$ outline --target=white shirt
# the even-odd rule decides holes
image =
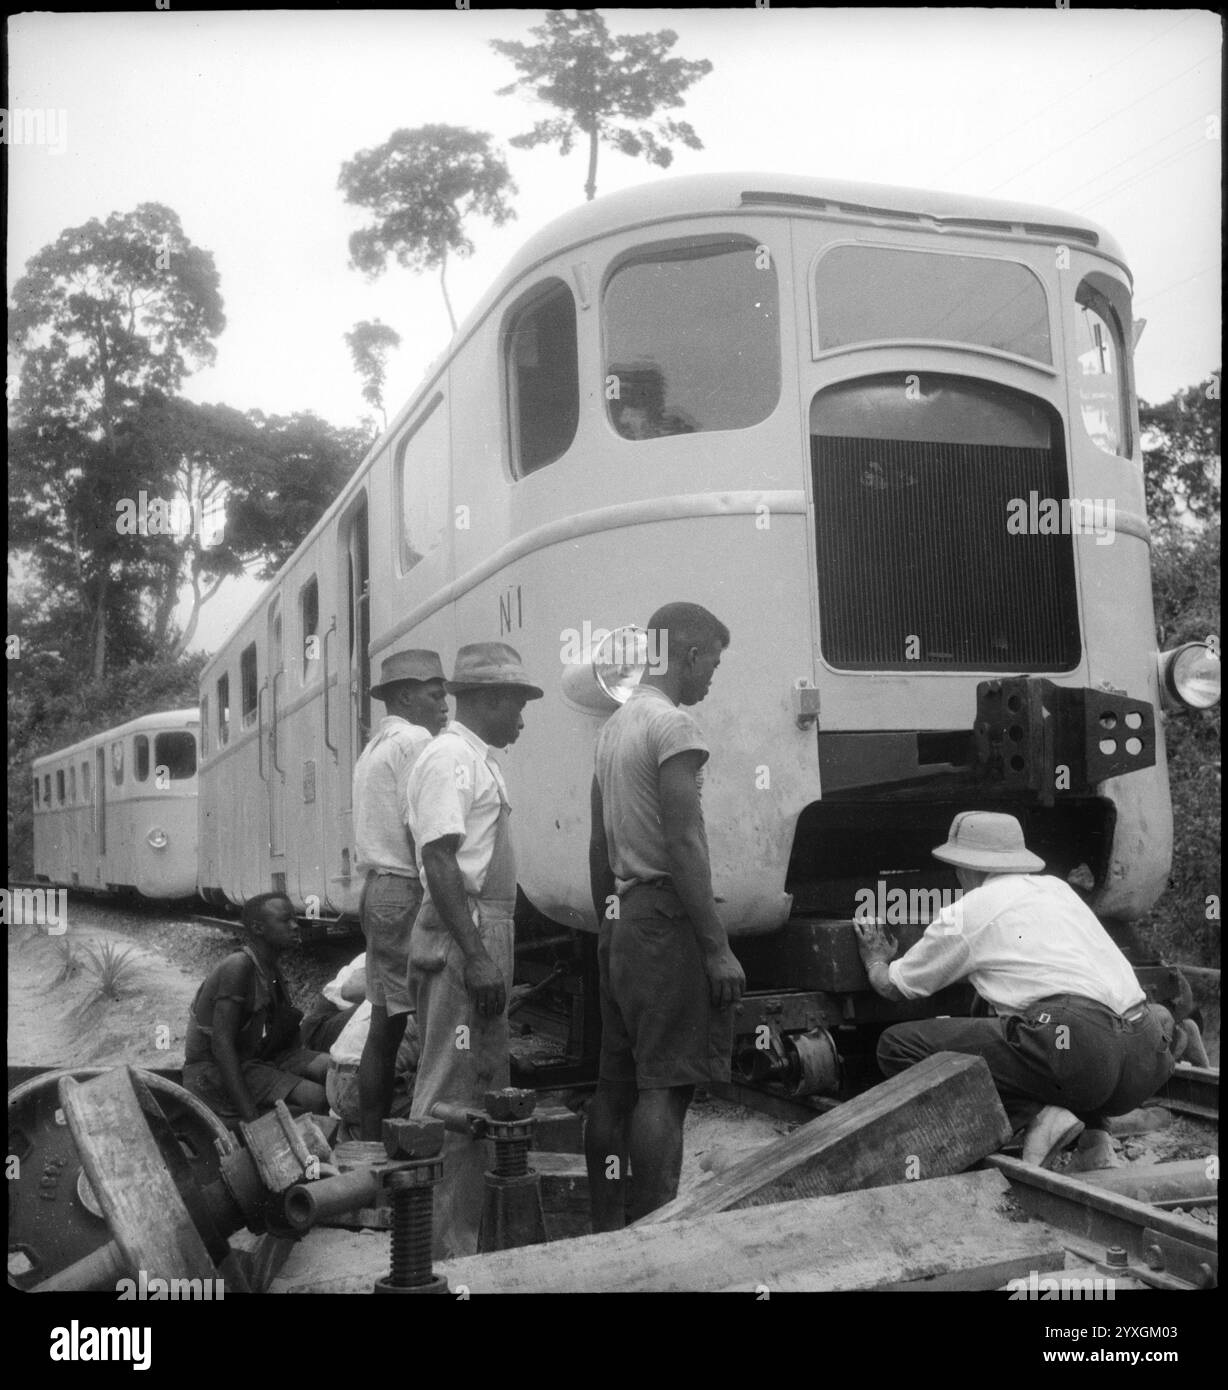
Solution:
[[[429,745],[413,768],[407,789],[410,825],[417,848],[418,864],[426,899],[431,897],[422,859],[422,847],[445,836],[456,835],[461,839],[455,854],[468,896],[479,898],[493,855],[501,804],[508,799],[501,772],[490,754],[489,746],[461,722],[454,720]]]
[[[964,977],[1001,1014],[1023,1014],[1038,1000],[1058,994],[1073,994],[1096,1000],[1121,1015],[1146,999],[1134,972],[1093,913],[1068,884],[1052,876],[1011,873],[993,875],[935,917],[921,938],[904,956],[888,965],[888,978],[906,999],[925,997]]]
[[[430,730],[391,714],[384,717],[356,763],[353,776],[353,792],[356,868],[364,872],[371,869],[416,879],[419,875],[408,818],[407,786],[411,770],[432,739]]]

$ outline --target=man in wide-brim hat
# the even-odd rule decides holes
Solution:
[[[512,987],[516,869],[507,823],[510,806],[502,773],[491,752],[515,742],[523,725],[523,707],[544,694],[529,678],[515,649],[500,641],[462,645],[447,690],[456,697],[456,714],[448,729],[432,742],[413,769],[408,789],[410,819],[426,891],[410,942],[410,979],[422,1048],[416,1080],[412,1115],[429,1117],[437,1104],[483,1108],[485,1092],[509,1084],[509,1038],[506,1005]],[[450,1132],[445,1140],[444,1176],[435,1198],[435,1254],[441,1258],[475,1253],[489,1158],[487,1143]]]
[[[881,1035],[878,1048],[879,1067],[888,1077],[940,1050],[979,1055],[986,1059],[1012,1126],[1024,1130],[1023,1161],[1047,1167],[1086,1130],[1078,1167],[1112,1166],[1117,1162],[1105,1125],[1106,1117],[1127,1112],[1158,1090],[1172,1070],[1173,1019],[1163,1007],[1150,1004],[1131,966],[1090,909],[1065,881],[1042,874],[1045,862],[1027,849],[1018,819],[1008,814],[970,811],[955,816],[947,841],[932,853],[955,868],[963,896],[931,921],[921,939],[897,961],[895,940],[876,922],[855,925],[870,985],[884,998],[909,1000],[928,996],[961,979],[969,980],[997,1017],[931,1019],[893,1025]]]
[[[371,695],[384,703],[386,712],[354,767],[353,792],[356,868],[366,872],[359,917],[366,944],[367,997],[371,1005],[370,1024],[358,1071],[362,1139],[379,1141],[384,1117],[390,1116],[395,1083],[395,1062],[412,1005],[407,979],[410,931],[422,899],[419,868],[409,823],[407,790],[410,774],[424,748],[446,723],[448,713],[443,668],[436,651],[411,648],[388,656],[382,661],[379,681],[371,687]]]

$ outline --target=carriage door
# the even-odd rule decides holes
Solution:
[[[269,842],[271,857],[284,856],[285,781],[283,747],[285,741],[281,737],[283,716],[284,682],[283,629],[280,595],[275,597],[268,611],[268,645],[270,668],[270,724],[268,732],[269,773],[267,782],[269,809]]]
[[[95,751],[95,778],[94,828],[96,839],[97,864],[95,882],[106,883],[104,863],[106,852],[106,757],[105,746],[101,745]]]

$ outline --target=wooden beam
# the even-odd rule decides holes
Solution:
[[[947,1052],[934,1055],[755,1152],[644,1218],[638,1225],[655,1224],[728,1210],[938,1177],[960,1172],[999,1148],[1011,1131],[986,1063],[982,1058]]]

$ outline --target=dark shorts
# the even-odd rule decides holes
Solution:
[[[602,1036],[599,1077],[613,1083],[632,1081],[641,1090],[729,1081],[733,1029],[733,1008],[714,1009],[710,1002],[708,978],[695,932],[676,893],[666,886],[635,886],[620,897],[620,919],[602,921],[598,947]]]
[[[313,1063],[324,1054],[303,1048],[295,1048],[266,1061],[249,1060],[240,1064],[243,1079],[253,1101],[261,1112],[272,1109],[277,1100],[283,1100],[306,1078]],[[183,1086],[200,1099],[221,1118],[229,1120],[238,1119],[238,1113],[215,1062],[210,1059],[186,1065],[183,1072]]]
[[[409,1012],[413,1008],[408,983],[409,963],[408,959],[410,932],[422,901],[422,890],[420,881],[403,876],[376,872],[367,875],[360,906],[360,921],[366,944],[366,997],[373,1007],[382,1007],[390,1017]]]

